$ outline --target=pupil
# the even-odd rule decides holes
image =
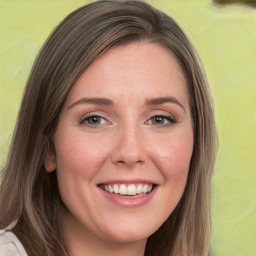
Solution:
[[[91,124],[99,124],[100,122],[100,118],[96,116],[92,116],[94,117],[90,117],[89,122]]]
[[[159,116],[158,116],[154,118],[154,122],[158,124],[162,123],[163,122],[163,118]]]

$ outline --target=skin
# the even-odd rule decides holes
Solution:
[[[56,169],[57,173],[60,194],[66,207],[61,213],[61,219],[64,236],[71,256],[100,255],[143,255],[147,238],[157,230],[169,216],[181,198],[186,184],[193,147],[193,136],[192,121],[186,84],[181,68],[172,53],[167,49],[155,43],[142,42],[113,47],[89,66],[73,87],[61,112],[57,129],[54,138],[56,156],[50,154],[45,162],[46,171],[50,172]],[[150,181],[157,185],[154,196],[146,204],[136,207],[123,207],[106,199],[98,185],[116,179],[127,181],[137,179]],[[82,98],[104,98],[113,101],[112,105],[88,103]],[[172,102],[153,102],[154,104],[145,104],[150,98],[167,97],[172,97]],[[90,123],[93,115],[99,116],[97,125]],[[160,118],[160,122],[156,122],[155,116],[165,116]],[[169,116],[176,121],[169,121]]]

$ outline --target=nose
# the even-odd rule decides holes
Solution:
[[[126,129],[123,131],[119,132],[118,137],[114,146],[112,153],[111,159],[114,164],[120,166],[124,166],[129,167],[133,166],[137,164],[142,164],[144,163],[146,159],[146,155],[145,140],[142,135],[139,131],[137,127],[132,129]]]

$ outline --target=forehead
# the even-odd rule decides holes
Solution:
[[[85,71],[77,81],[71,91],[67,101],[71,101],[81,96],[92,97],[100,96],[113,98],[117,100],[126,95],[135,99],[139,98],[143,100],[152,96],[156,97],[173,96],[188,100],[188,96],[186,82],[183,72],[173,53],[168,49],[156,43],[142,42],[136,42],[113,47],[93,62]]]

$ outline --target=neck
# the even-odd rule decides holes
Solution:
[[[64,240],[70,256],[96,256],[100,255],[109,256],[143,256],[144,254],[146,243],[146,239],[138,241],[130,242],[120,242],[109,239],[105,239],[91,232],[79,222],[70,214],[66,210],[62,210],[60,218],[61,218],[62,229]]]

